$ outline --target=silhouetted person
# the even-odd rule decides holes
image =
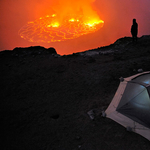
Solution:
[[[134,41],[132,42],[137,41],[138,27],[138,23],[137,25],[136,19],[133,19],[133,25],[131,27],[131,32],[133,40]]]

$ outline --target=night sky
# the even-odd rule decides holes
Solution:
[[[34,46],[38,45],[43,46],[47,48],[50,47],[54,47],[58,54],[69,54],[96,48],[102,46],[109,45],[115,41],[119,38],[127,36],[131,36],[130,30],[132,23],[132,18],[136,18],[139,28],[138,37],[141,37],[143,35],[150,35],[150,1],[148,0],[104,0],[76,0],[76,2],[80,3],[81,7],[87,4],[90,4],[92,9],[97,12],[100,18],[105,21],[103,28],[102,28],[96,32],[88,34],[89,35],[84,35],[75,39],[65,41],[61,42],[51,43],[32,43],[21,38],[18,34],[19,29],[23,26],[28,22],[36,19],[48,14],[53,13],[53,8],[57,9],[61,11],[65,10],[67,0],[55,0],[57,1],[47,0],[43,1],[39,0],[26,0],[22,1],[14,0],[0,0],[0,21],[1,19],[0,28],[0,51],[5,50],[11,50],[17,47],[23,47]],[[59,2],[62,5],[58,5]]]

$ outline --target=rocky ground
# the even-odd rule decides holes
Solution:
[[[138,134],[126,131],[126,129],[117,123],[110,119],[101,117],[101,111],[106,109],[110,103],[116,91],[120,81],[119,80],[120,77],[127,77],[137,73],[139,69],[143,69],[143,71],[150,71],[150,36],[144,36],[139,38],[137,43],[132,43],[132,39],[129,37],[125,37],[118,40],[115,43],[108,46],[95,49],[84,52],[61,56],[56,54],[53,48],[52,54],[49,50],[39,47],[30,48],[30,50],[24,49],[15,49],[12,51],[4,51],[0,52],[0,80],[1,88],[0,92],[1,98],[0,97],[1,139],[2,137],[1,149],[8,150],[146,150],[150,149],[150,142]],[[94,119],[92,120],[88,114],[90,110],[94,110]]]

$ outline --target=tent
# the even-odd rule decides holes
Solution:
[[[121,78],[120,83],[120,84],[112,101],[108,107],[105,112],[106,116],[106,117],[110,118],[125,127],[129,130],[139,134],[146,138],[150,141],[150,71],[148,72],[140,73],[127,78]]]

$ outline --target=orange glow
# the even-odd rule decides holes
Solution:
[[[88,0],[88,3],[83,3],[83,1],[76,0],[72,1],[67,0],[63,0],[63,2],[65,1],[65,7],[63,6],[60,7],[59,4],[55,4],[54,7],[56,13],[54,14],[48,14],[45,16],[39,18],[34,21],[29,22],[19,30],[19,33],[20,37],[31,42],[46,42],[46,43],[62,41],[76,38],[80,36],[94,32],[98,30],[102,27],[103,27],[104,21],[100,19],[97,13],[93,10],[91,6],[91,2],[93,2],[93,0]],[[62,0],[58,1],[61,2]],[[61,8],[63,7],[64,9]]]
[[[56,49],[57,53],[62,55],[85,51],[90,49],[94,49],[98,47],[109,45],[116,41],[118,39],[125,36],[129,37],[131,36],[130,29],[132,21],[135,17],[139,25],[138,37],[145,35],[150,35],[150,18],[150,4],[150,0],[145,0],[144,2],[141,0],[137,1],[137,0],[128,1],[130,0],[122,0],[120,3],[120,0],[67,0],[24,0],[26,1],[18,0],[0,0],[0,16],[1,20],[0,27],[0,51],[5,50],[11,50],[17,47],[24,47],[35,46],[39,45],[46,48],[53,47]],[[104,26],[95,32],[81,36],[72,40],[66,40],[62,42],[56,42],[48,43],[44,42],[42,43],[32,42],[32,43],[28,41],[33,33],[34,31],[28,32],[29,37],[28,38],[24,31],[22,38],[17,34],[19,29],[26,24],[29,28],[28,22],[32,21],[34,23],[29,25],[33,26],[36,19],[39,20],[40,17],[44,17],[48,19],[48,15],[52,20],[58,16],[60,20],[59,25],[64,20],[63,16],[71,15],[69,14],[81,14],[81,16],[85,16],[94,19],[95,17],[101,19],[105,21]],[[52,28],[56,30],[61,26]],[[74,16],[68,19],[76,19]],[[53,27],[46,27],[45,25],[46,30]],[[51,24],[52,23],[47,23],[47,26]],[[77,19],[76,21],[69,23],[76,23]],[[28,39],[28,40],[24,40],[24,38]]]
[[[73,18],[68,21],[73,22],[76,20]]]

